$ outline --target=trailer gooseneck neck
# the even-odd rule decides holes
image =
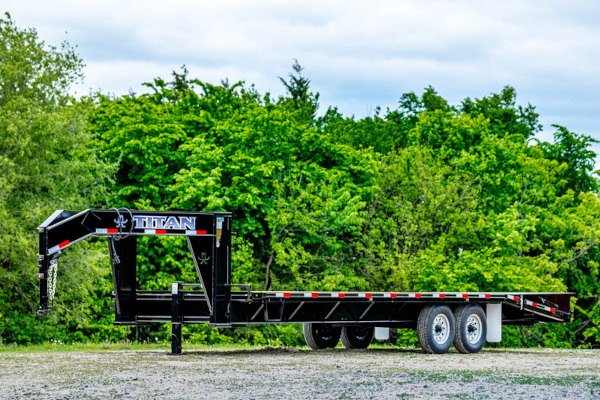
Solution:
[[[115,208],[109,210],[91,209],[79,212],[62,210],[55,211],[39,228],[39,271],[40,303],[38,313],[50,313],[54,295],[58,257],[67,247],[92,236],[107,237],[114,288],[115,324],[134,325],[169,321],[173,326],[172,351],[176,354],[181,353],[181,324],[208,323],[214,327],[232,327],[250,324],[281,323],[303,323],[307,342],[311,348],[334,347],[340,339],[347,348],[366,347],[373,337],[374,328],[400,327],[417,329],[422,347],[428,353],[444,353],[454,343],[457,350],[463,352],[477,352],[486,341],[500,341],[502,324],[528,325],[540,322],[569,322],[571,318],[570,301],[572,293],[463,292],[326,292],[252,291],[249,285],[231,283],[231,212],[156,211],[135,211]],[[192,283],[174,282],[169,290],[142,291],[137,288],[137,237],[143,235],[183,236],[187,241],[199,282]]]

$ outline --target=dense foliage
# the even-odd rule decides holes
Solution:
[[[36,31],[32,29],[20,30],[7,14],[0,22],[0,171],[0,294],[0,335],[3,341],[25,343],[63,336],[66,329],[75,333],[79,324],[96,316],[94,291],[104,282],[105,267],[98,261],[102,254],[87,243],[66,254],[61,271],[59,289],[63,294],[55,303],[55,312],[46,323],[36,317],[37,301],[36,256],[37,228],[56,208],[77,209],[104,201],[105,183],[110,173],[109,166],[96,156],[94,141],[86,123],[90,104],[76,101],[68,95],[70,85],[81,77],[82,62],[73,48],[64,42],[60,48],[47,46],[38,39]]]
[[[241,82],[215,85],[189,78],[186,69],[173,73],[171,82],[158,78],[147,84],[151,93],[113,97],[99,94],[76,102],[67,95],[69,85],[80,75],[81,62],[69,46],[56,49],[42,45],[34,30],[18,30],[8,17],[2,23],[3,58],[16,61],[2,64],[0,103],[0,161],[3,167],[0,229],[0,334],[5,342],[27,343],[50,339],[73,340],[141,340],[164,337],[167,327],[133,329],[111,327],[109,263],[99,255],[100,242],[72,247],[70,259],[62,260],[55,317],[50,321],[34,317],[36,226],[55,209],[123,206],[135,209],[232,211],[237,233],[233,262],[235,283],[250,283],[255,289],[324,290],[397,290],[576,291],[575,323],[507,330],[506,342],[511,345],[600,346],[600,284],[598,279],[600,202],[598,180],[592,175],[596,155],[589,149],[594,140],[557,125],[554,143],[539,142],[534,135],[541,129],[534,106],[518,106],[514,88],[506,87],[496,94],[451,105],[430,86],[420,95],[413,92],[401,95],[397,108],[360,119],[344,117],[333,107],[318,115],[318,99],[297,61],[287,79],[280,78],[288,94],[277,99]],[[143,289],[166,289],[173,280],[197,281],[184,242],[169,237],[140,240],[138,282]],[[201,326],[184,330],[187,339],[206,342],[227,341],[294,344],[300,339],[297,326],[242,328],[226,333]],[[412,339],[403,332],[398,339],[405,343]]]

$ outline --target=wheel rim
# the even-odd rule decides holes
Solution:
[[[471,314],[467,319],[466,324],[466,337],[467,341],[471,344],[476,344],[480,341],[482,334],[482,322],[479,316],[475,314]]]
[[[356,339],[363,341],[367,339],[369,335],[370,332],[369,328],[359,328],[354,331],[354,335]]]
[[[329,341],[333,339],[334,333],[335,332],[331,329],[325,328],[319,328],[315,330],[316,335],[325,341]]]
[[[436,343],[441,344],[445,344],[447,341],[450,334],[450,325],[449,320],[447,316],[443,314],[439,314],[434,318],[432,329],[433,337]]]

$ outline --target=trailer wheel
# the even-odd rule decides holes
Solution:
[[[341,328],[337,327],[333,327],[327,324],[317,323],[304,323],[303,328],[304,337],[308,346],[314,350],[330,348],[334,348],[340,340],[341,332]]]
[[[448,352],[453,342],[455,334],[455,322],[454,315],[449,307],[444,305],[430,305],[423,308],[419,315],[417,323],[417,331],[419,342],[424,352],[429,353],[441,354]]]
[[[373,338],[374,334],[374,327],[367,327],[343,327],[341,331],[341,341],[345,348],[350,349],[363,349],[367,348],[370,344]]]
[[[461,353],[476,353],[480,351],[486,342],[487,330],[486,316],[481,306],[475,304],[470,305],[462,305],[455,310],[456,330],[456,335],[454,341],[455,348]]]

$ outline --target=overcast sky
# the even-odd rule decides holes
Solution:
[[[553,130],[550,124],[560,124],[575,132],[588,134],[600,141],[600,1],[337,1],[181,1],[103,1],[3,0],[2,5],[19,27],[34,27],[47,43],[56,45],[65,40],[77,47],[86,64],[84,84],[75,88],[79,94],[87,94],[90,89],[121,95],[129,91],[144,92],[140,84],[156,77],[169,78],[171,72],[186,64],[191,77],[217,84],[224,78],[254,84],[259,91],[280,95],[284,90],[277,76],[287,77],[295,57],[305,69],[304,73],[311,81],[312,90],[321,93],[321,111],[333,104],[345,115],[359,118],[373,114],[375,107],[395,108],[402,93],[413,91],[420,94],[429,84],[454,105],[466,97],[482,97],[510,85],[517,89],[519,103],[536,105],[544,130],[540,138],[551,141]]]

